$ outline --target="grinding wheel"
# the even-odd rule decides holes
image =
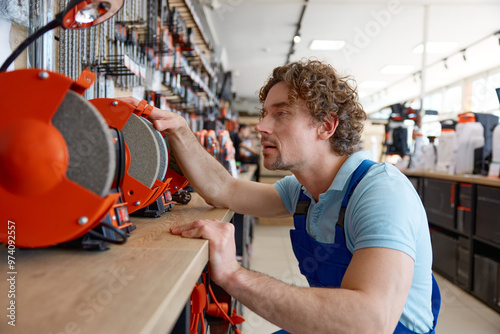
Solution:
[[[168,153],[166,144],[163,138],[163,137],[159,131],[155,129],[151,122],[144,118],[145,117],[140,117],[143,122],[149,126],[155,136],[157,142],[159,146],[160,158],[160,165],[158,174],[156,178],[157,180],[162,181],[165,179],[166,171],[167,173],[168,161]]]
[[[52,120],[53,124],[62,134],[67,144],[69,152],[69,164],[67,172],[67,177],[74,182],[103,197],[108,194],[116,171],[116,154],[108,126],[102,116],[93,105],[88,102],[80,95],[70,90],[59,107]]]
[[[157,177],[160,166],[160,149],[152,130],[136,115],[132,114],[122,130],[123,135],[130,152],[130,166],[128,172],[128,174],[151,189]]]

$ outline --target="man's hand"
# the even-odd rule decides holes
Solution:
[[[187,127],[187,123],[183,117],[173,112],[162,110],[155,107],[151,113],[148,118],[152,123],[155,128],[159,131],[165,132],[166,134],[169,132],[176,131],[185,126]],[[135,106],[139,104],[140,100],[133,97],[124,97],[117,99]]]
[[[214,282],[223,287],[226,283],[241,267],[236,258],[236,249],[234,237],[234,225],[230,223],[225,223],[215,220],[198,220],[191,223],[183,225],[171,227],[171,233],[185,237],[192,238],[200,238],[209,240],[209,273]]]

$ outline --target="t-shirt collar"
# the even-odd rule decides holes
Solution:
[[[344,188],[351,175],[361,163],[363,161],[372,157],[370,151],[359,151],[349,156],[340,169],[326,193],[333,190],[338,191],[342,191]],[[305,195],[309,197],[313,202],[315,198],[302,186]],[[320,198],[321,198],[323,194],[320,194]]]
[[[370,151],[358,151],[350,156],[341,167],[328,190],[328,191],[333,190],[342,191],[344,188],[351,175],[361,163],[363,161],[371,157]]]

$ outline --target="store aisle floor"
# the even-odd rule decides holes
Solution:
[[[500,334],[500,315],[472,296],[440,276],[436,275],[443,299],[436,334]],[[301,286],[307,286],[307,282],[298,270],[297,263],[290,244],[289,231],[290,227],[283,226],[254,225],[254,236],[251,259],[251,269],[267,274],[286,282]],[[242,329],[243,334],[267,334],[272,333],[280,328],[263,319],[249,310],[244,308],[245,322]]]

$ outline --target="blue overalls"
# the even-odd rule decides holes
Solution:
[[[315,240],[306,232],[306,215],[310,200],[301,190],[301,192],[294,217],[295,230],[290,231],[292,245],[295,254],[299,262],[299,267],[301,272],[307,279],[311,287],[326,287],[339,288],[347,268],[351,260],[352,256],[346,245],[344,230],[344,221],[345,211],[349,200],[356,186],[375,162],[368,160],[364,160],[356,170],[354,171],[341,207],[339,218],[335,227],[335,239],[333,244],[322,243]],[[441,300],[439,288],[433,275],[432,277],[432,311],[434,318],[432,330],[427,333],[431,334],[435,333],[435,328],[439,312]],[[408,329],[399,321],[394,333],[397,334],[410,334],[416,333]],[[282,330],[275,333],[289,333]]]

